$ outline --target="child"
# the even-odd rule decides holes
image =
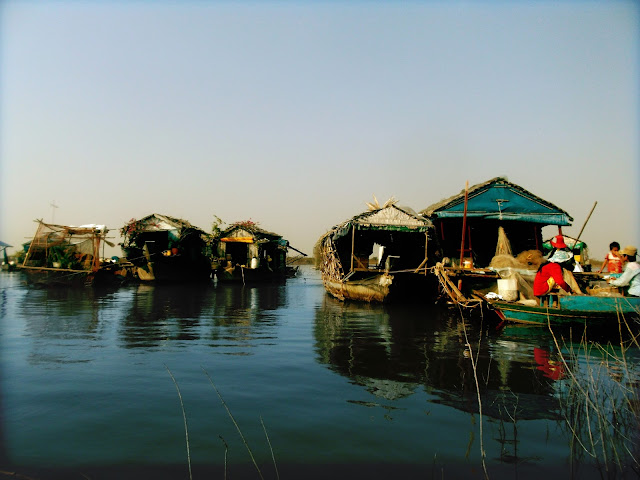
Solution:
[[[610,274],[618,274],[622,273],[623,265],[623,259],[619,253],[620,249],[620,246],[618,242],[612,242],[610,245],[610,252],[606,256],[601,268],[597,273],[602,273],[605,266]]]

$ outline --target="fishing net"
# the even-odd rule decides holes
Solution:
[[[518,263],[522,265],[526,265],[525,269],[526,268],[532,270],[537,270],[544,260],[542,252],[538,250],[526,250],[517,255],[516,259]]]
[[[512,255],[512,251],[510,243],[502,226],[500,226],[498,232],[498,240],[495,253],[496,256],[501,255]]]
[[[517,272],[514,272],[513,276],[514,275],[517,281],[518,289],[521,298],[527,299],[531,299],[535,298],[533,294],[533,286],[531,281],[527,280],[524,276]]]
[[[509,254],[502,254],[494,256],[491,261],[489,267],[495,269],[510,268],[530,270],[537,270],[543,260],[543,256],[541,252],[537,250],[527,250],[522,252],[515,257]]]
[[[99,262],[99,245],[108,231],[102,226],[91,225],[78,227],[47,224],[39,220],[38,230],[30,243],[29,249],[25,257],[24,266],[34,267],[79,268],[89,269],[93,261]]]

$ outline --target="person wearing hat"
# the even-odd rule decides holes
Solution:
[[[538,270],[534,279],[533,288],[533,292],[534,296],[539,297],[547,295],[553,291],[559,291],[559,288],[570,294],[573,293],[581,293],[580,289],[571,272],[573,268],[573,254],[566,250],[556,250],[548,259],[547,261],[542,263]]]
[[[551,258],[557,250],[563,250],[570,251],[568,247],[564,241],[564,239],[562,235],[558,235],[553,237],[550,241],[551,246],[551,250],[548,255],[548,258]]]
[[[627,294],[633,296],[640,297],[640,264],[636,261],[637,248],[633,246],[626,246],[620,253],[624,259],[628,262],[621,276],[616,279],[610,277],[609,282],[612,286],[621,287],[628,287]]]
[[[571,265],[570,271],[578,272],[582,272],[584,271],[582,267],[579,262],[576,262],[574,256],[573,258],[573,253],[564,240],[563,235],[558,235],[553,237],[550,241],[552,248],[548,256],[549,259],[554,255],[556,251],[560,250],[568,252],[572,254]],[[575,280],[574,279],[571,275],[571,280]],[[566,273],[564,277],[567,277]],[[577,282],[575,285],[577,286]]]

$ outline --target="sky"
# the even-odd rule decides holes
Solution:
[[[122,241],[118,231],[128,220],[156,213],[182,218],[208,232],[216,216],[228,224],[249,219],[289,240],[292,246],[311,255],[316,240],[333,226],[364,211],[375,196],[381,203],[392,197],[418,211],[475,184],[501,176],[569,212],[575,222],[562,230],[587,242],[592,258],[604,258],[610,242],[640,245],[640,141],[640,2],[627,1],[259,1],[0,1],[0,240],[18,247],[33,236],[37,219],[64,225],[104,224],[111,230],[113,243]],[[546,227],[546,239],[558,231],[556,227]]]

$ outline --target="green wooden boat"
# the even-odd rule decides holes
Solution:
[[[618,319],[623,318],[636,321],[640,320],[640,297],[621,296],[562,295],[550,306],[532,305],[495,299],[484,298],[502,321],[506,321],[527,324],[550,325],[605,325],[609,323],[618,323]]]

